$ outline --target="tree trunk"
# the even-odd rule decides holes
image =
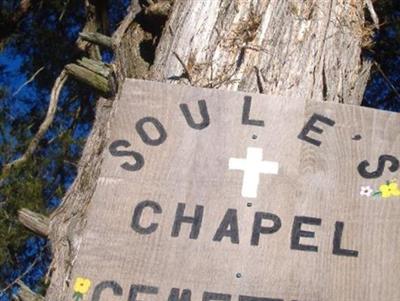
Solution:
[[[175,0],[157,48],[154,62],[152,66],[140,57],[139,44],[150,35],[137,22],[123,23],[125,28],[118,34],[122,39],[116,50],[115,68],[120,85],[125,77],[141,78],[206,87],[286,95],[300,95],[308,101],[331,101],[359,105],[368,79],[370,64],[362,60],[361,53],[362,47],[368,40],[364,17],[364,0],[306,0],[300,1],[278,0]],[[113,111],[113,103],[118,102],[118,94],[114,101],[100,98],[97,104],[96,121],[83,153],[77,178],[60,206],[51,217],[50,237],[54,256],[50,271],[51,281],[46,300],[69,300],[70,273],[79,250],[82,231],[85,227],[86,215],[95,188],[103,157],[103,149],[108,143],[110,117]]]

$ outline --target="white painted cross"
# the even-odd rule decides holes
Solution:
[[[229,158],[229,170],[243,170],[244,172],[242,188],[242,196],[249,198],[256,198],[257,196],[259,182],[261,173],[266,174],[278,174],[279,168],[279,162],[262,161],[263,157],[263,149],[259,148],[247,147],[247,159]]]

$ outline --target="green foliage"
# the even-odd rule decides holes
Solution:
[[[67,190],[66,182],[70,182],[75,171],[75,165],[79,158],[80,151],[76,152],[73,148],[81,149],[86,139],[73,137],[72,128],[61,134],[55,137],[49,142],[43,143],[42,147],[49,147],[51,151],[47,151],[39,150],[31,160],[21,166],[12,170],[6,174],[4,172],[0,178],[0,266],[4,264],[14,266],[18,264],[16,256],[23,246],[26,239],[33,234],[18,222],[18,209],[25,208],[48,216],[51,209],[51,199],[61,200]],[[8,143],[0,143],[0,150],[4,154],[10,153],[6,156],[10,159],[17,149],[24,150],[30,139],[25,139],[22,144],[15,148],[11,148]],[[20,128],[16,133],[23,132]]]
[[[39,256],[39,250],[46,244],[34,246],[32,234],[17,221],[17,211],[23,207],[47,215],[57,206],[75,177],[77,162],[94,117],[95,97],[90,89],[71,80],[68,81],[61,94],[55,118],[49,130],[41,141],[31,160],[19,168],[11,171],[8,175],[1,174],[2,167],[22,155],[44,119],[47,110],[50,92],[55,80],[65,65],[74,62],[85,54],[77,48],[75,42],[86,20],[85,2],[81,0],[31,0],[28,10],[21,10],[21,0],[0,0],[0,290],[15,279],[16,274],[24,272],[35,257]],[[110,33],[125,14],[130,1],[121,0],[105,1],[95,1],[109,4],[113,12],[109,14]],[[47,260],[43,260],[41,269],[38,263],[30,274],[23,280],[33,286],[38,283],[38,270],[45,272]],[[12,95],[16,90],[43,66],[42,71],[16,95]],[[0,291],[0,300],[6,300],[3,295]],[[12,292],[8,289],[9,298]]]
[[[76,48],[75,41],[85,19],[84,3],[80,0],[60,1],[56,0],[42,1],[30,0],[31,5],[24,15],[20,15],[20,0],[4,1],[0,0],[0,51],[7,53],[11,62],[16,58],[12,65],[12,69],[8,69],[0,64],[0,171],[5,164],[14,160],[23,154],[45,117],[50,91],[58,74],[64,66],[83,54]],[[63,90],[54,122],[46,135],[40,142],[39,147],[30,161],[6,175],[0,173],[0,264],[17,265],[16,255],[21,249],[27,237],[33,234],[17,222],[17,213],[19,209],[24,208],[47,214],[59,202],[75,175],[77,163],[83,143],[93,119],[93,95],[86,87],[70,81]],[[26,87],[16,96],[11,95],[20,86],[13,86],[13,81],[6,79],[14,75],[17,82],[24,82],[43,66],[46,68]]]
[[[0,204],[0,264],[16,262],[14,256],[26,239],[31,233],[22,226],[17,220],[17,213],[20,208],[27,208],[33,211],[45,213],[45,206],[43,200],[43,194],[46,183],[38,176],[38,170],[39,162],[32,161],[20,168],[11,171],[7,178],[1,179],[0,192],[1,197]]]

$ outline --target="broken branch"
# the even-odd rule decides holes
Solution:
[[[33,81],[40,72],[44,70],[45,67],[44,66],[40,68],[31,76],[31,77],[16,90],[16,92],[14,92],[12,96],[14,97],[15,96],[27,85]]]
[[[80,38],[88,42],[111,49],[112,47],[112,41],[111,37],[109,37],[100,33],[94,32],[82,32],[80,33],[79,34]]]
[[[33,212],[28,209],[24,208],[18,211],[18,218],[19,222],[29,229],[35,233],[40,235],[44,237],[47,237],[49,233],[49,228],[50,222],[49,218],[38,213]]]
[[[173,54],[177,59],[182,66],[184,70],[184,74],[185,74],[190,83],[191,85],[192,83],[192,78],[189,70],[188,69],[186,65],[180,57],[176,52],[173,52]]]
[[[77,64],[69,64],[64,67],[67,73],[75,78],[79,81],[84,83],[90,86],[98,91],[103,95],[107,97],[113,95],[115,90],[115,87],[111,69],[109,66],[101,62],[85,58],[77,61]]]
[[[379,19],[375,11],[373,4],[371,0],[366,0],[366,4],[369,11],[372,19],[377,30],[378,28],[379,30]]]
[[[33,154],[36,150],[38,146],[40,141],[43,137],[52,123],[53,122],[56,111],[60,93],[68,77],[68,76],[64,69],[60,74],[56,80],[54,84],[51,92],[50,101],[48,109],[46,116],[44,120],[40,126],[38,131],[33,138],[30,143],[25,153],[19,158],[5,165],[3,169],[3,173],[8,173],[11,168],[15,168],[21,165],[27,161]]]
[[[20,280],[16,281],[20,288],[20,290],[18,294],[18,298],[22,301],[43,301],[46,299],[42,296],[41,296],[34,292],[26,285]]]
[[[140,6],[138,1],[131,1],[131,4],[128,10],[128,13],[124,18],[118,27],[113,34],[112,37],[114,47],[118,47],[125,33],[131,24],[134,20],[136,16],[140,11]]]

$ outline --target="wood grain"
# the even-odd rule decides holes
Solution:
[[[183,73],[184,68],[173,53],[177,53],[190,72],[194,85],[233,90],[260,92],[268,94],[289,95],[301,95],[307,101],[330,101],[360,105],[369,76],[370,62],[363,60],[360,54],[365,36],[361,34],[365,23],[364,14],[365,0],[318,1],[310,0],[300,2],[276,0],[179,0],[175,0],[156,51],[155,59],[152,65],[141,57],[143,42],[149,39],[148,33],[141,25],[142,18],[134,18],[141,10],[138,0],[132,0],[130,10],[112,37],[117,46],[114,63],[119,87],[125,78],[143,78],[175,83],[187,84],[188,80]],[[109,136],[109,114],[120,100],[117,96],[113,102],[102,98],[97,100],[96,119],[81,158],[77,177],[60,206],[51,216],[50,239],[52,243],[52,262],[49,272],[51,281],[46,293],[46,300],[70,300],[71,271],[82,239],[82,231],[86,225],[86,210],[92,199],[99,172],[99,167],[103,159],[102,152]]]
[[[87,223],[72,275],[91,279],[92,285],[89,295],[93,293],[94,287],[103,281],[115,281],[123,288],[123,296],[114,296],[111,289],[104,290],[101,301],[128,300],[130,285],[137,284],[156,286],[159,290],[157,295],[139,294],[138,300],[168,300],[171,288],[191,289],[191,300],[201,300],[205,291],[232,295],[230,300],[239,300],[240,295],[269,298],[273,300],[323,301],[356,300],[396,300],[400,298],[398,286],[400,258],[396,255],[400,245],[399,223],[400,198],[360,197],[360,187],[366,185],[377,187],[384,182],[398,177],[398,173],[385,172],[378,180],[364,180],[356,170],[360,161],[369,160],[373,170],[379,156],[386,153],[400,158],[400,115],[356,107],[323,103],[306,105],[298,99],[177,86],[145,81],[127,80],[112,118],[109,145],[114,141],[124,139],[132,146],[120,149],[139,152],[144,158],[144,168],[134,172],[125,170],[120,165],[126,162],[133,163],[133,158],[112,156],[107,147],[95,194],[90,205]],[[262,147],[264,160],[277,161],[280,165],[279,175],[261,175],[257,199],[241,198],[242,172],[228,169],[229,157],[245,158],[247,147]],[[189,239],[190,225],[183,223],[178,237],[172,237],[171,233],[178,203],[186,204],[185,215],[193,215],[196,205],[205,207],[198,239]],[[156,117],[168,133],[165,142],[158,146],[146,145],[135,130],[136,122],[146,116]],[[318,252],[301,251],[290,248],[294,216],[305,216],[321,219],[321,226],[302,224],[302,230],[315,232],[315,238],[301,238],[301,244],[318,246]],[[259,245],[251,245],[252,230],[256,212],[267,212],[281,218],[281,228],[274,234],[261,234]],[[162,214],[152,214],[151,208],[145,211],[139,223],[146,227],[153,222],[158,224],[157,231],[148,235],[139,234],[131,228],[132,216],[137,205],[144,200],[156,201],[162,208]],[[228,208],[237,210],[239,243],[233,243],[227,236],[218,242],[212,240]],[[322,135],[311,131],[308,135],[321,141],[319,147],[296,138],[314,112],[336,121],[334,126],[328,126],[320,122],[314,125],[323,129]],[[188,126],[179,108],[182,103],[188,104],[196,121],[200,120],[197,103],[201,99],[206,101],[210,119],[209,126],[199,131]],[[335,225],[337,221],[345,223],[341,247],[359,252],[358,257],[332,255]],[[243,98],[248,94],[252,97],[251,118],[264,120],[265,127],[242,125]],[[145,128],[154,140],[159,134],[149,127]],[[271,226],[271,221],[264,220],[263,227]],[[354,135],[360,135],[362,140],[355,140]]]

